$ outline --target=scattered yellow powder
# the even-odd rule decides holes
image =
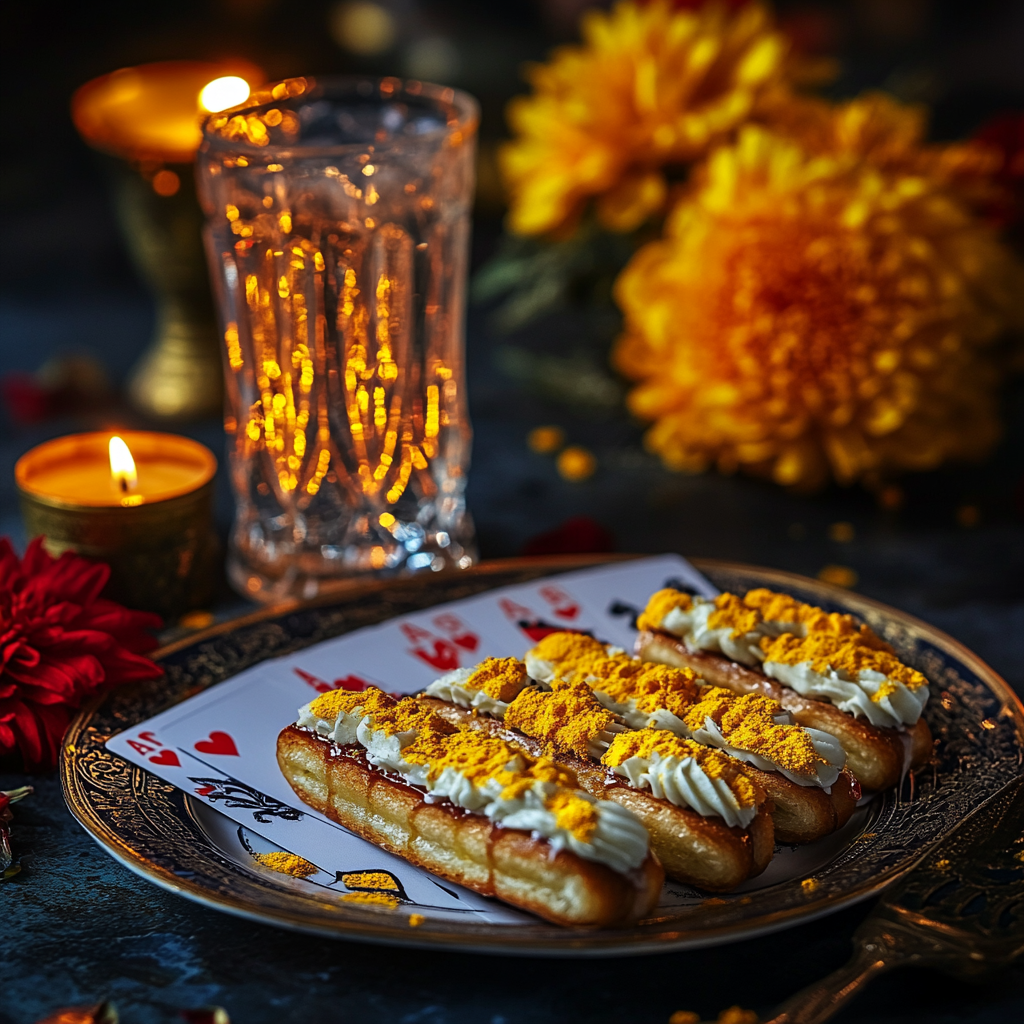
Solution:
[[[717,1024],[758,1024],[759,1019],[758,1015],[755,1011],[744,1009],[737,1005],[735,1005],[720,1012],[718,1017]]]
[[[808,893],[815,891],[818,888],[819,884],[814,878],[808,878],[801,881],[801,886],[804,891]]]
[[[598,825],[598,810],[595,802],[581,793],[564,789],[559,789],[545,801],[545,807],[555,815],[556,826],[570,833],[580,842],[589,843]]]
[[[509,706],[505,715],[505,724],[560,751],[569,751],[586,758],[591,742],[615,722],[615,716],[602,707],[586,684],[581,682],[568,683],[558,680],[551,692],[545,693],[534,690],[524,690]]]
[[[558,456],[556,460],[556,468],[560,476],[564,479],[571,482],[578,482],[586,479],[593,475],[597,468],[597,459],[588,449],[577,445],[572,445],[565,448]]]
[[[684,720],[691,731],[703,727],[707,718],[715,722],[728,742],[735,748],[765,757],[781,768],[803,775],[814,775],[821,760],[815,751],[810,736],[805,729],[797,725],[776,725],[772,718],[782,710],[777,702],[761,694],[749,694],[738,696],[723,688],[714,687],[705,691],[700,700],[687,711]]]
[[[384,893],[370,892],[354,892],[343,894],[339,897],[342,902],[356,904],[380,907],[390,909],[396,909],[401,901],[396,897]]]
[[[737,639],[755,630],[762,623],[762,618],[758,610],[747,605],[737,596],[726,591],[714,599],[716,610],[709,615],[707,624],[710,629],[732,628],[732,637]]]
[[[896,683],[902,683],[912,690],[927,685],[927,679],[920,673],[901,662],[890,651],[867,646],[859,637],[839,637],[830,634],[812,633],[803,640],[791,634],[785,634],[774,640],[762,639],[761,646],[765,656],[765,661],[793,665],[810,662],[813,671],[824,674],[831,669],[844,670],[856,677],[861,671],[874,670],[886,676],[886,682],[881,684],[871,699],[877,702],[896,691]]]
[[[637,624],[639,630],[658,630],[669,612],[676,608],[688,611],[692,606],[692,598],[687,594],[672,588],[665,588],[654,593],[649,599],[643,613],[638,617]]]
[[[365,714],[374,714],[386,708],[392,707],[398,702],[378,688],[370,686],[364,691],[354,691],[342,689],[335,689],[323,694],[314,700],[309,708],[311,713],[324,720],[333,721],[343,712],[351,713],[362,707]]]
[[[847,589],[853,588],[859,580],[859,575],[855,569],[847,566],[835,564],[827,564],[818,572],[817,577],[822,582],[835,586]]]
[[[319,867],[296,855],[284,852],[271,852],[262,854],[258,853],[253,854],[254,859],[259,863],[277,872],[300,878],[305,878],[317,873]]]
[[[527,680],[525,665],[516,658],[500,658],[490,657],[481,662],[467,680],[466,687],[482,691],[495,699],[506,703],[511,702],[520,693]]]
[[[349,889],[367,889],[400,891],[399,882],[387,871],[362,871],[356,872],[342,873],[341,882]]]
[[[763,791],[745,775],[741,763],[719,750],[703,746],[664,730],[646,728],[617,734],[602,758],[602,763],[609,767],[617,767],[632,757],[650,758],[655,751],[663,759],[670,757],[694,760],[709,779],[723,779],[743,808],[759,805],[765,798]]]
[[[423,915],[415,913],[409,915],[408,921],[409,927],[416,928],[422,925],[426,921],[426,917]]]
[[[855,539],[856,533],[855,527],[852,523],[845,521],[840,521],[831,524],[828,528],[827,532],[830,540],[840,543],[850,543]]]

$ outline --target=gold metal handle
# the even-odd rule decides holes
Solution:
[[[785,1002],[765,1024],[819,1024],[829,1019],[848,1002],[875,976],[888,970],[902,962],[902,957],[896,955],[883,944],[869,941],[859,945],[855,954],[847,964],[806,988]]]

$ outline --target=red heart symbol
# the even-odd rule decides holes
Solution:
[[[459,636],[455,636],[452,638],[455,643],[461,647],[471,652],[476,650],[479,645],[479,638],[474,634],[470,633],[466,633]]]
[[[223,731],[214,731],[209,734],[208,739],[199,741],[194,744],[195,748],[201,752],[210,754],[240,756],[237,748],[231,736]]]
[[[197,795],[206,796],[215,791],[215,786],[208,786],[210,785],[196,789],[195,792]]]
[[[156,764],[180,767],[180,763],[179,759],[173,750],[165,749],[149,758],[149,761]]]
[[[554,611],[557,616],[568,619],[573,619],[579,614],[579,606],[575,604],[572,604],[561,608],[555,608]]]

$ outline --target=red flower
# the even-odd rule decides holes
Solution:
[[[38,771],[55,765],[61,739],[73,712],[90,696],[121,684],[160,676],[164,670],[140,653],[157,647],[157,642],[146,630],[160,627],[159,616],[129,610],[99,596],[110,575],[109,567],[66,552],[56,560],[43,549],[41,537],[32,541],[21,562],[6,538],[0,538],[0,757],[19,748],[26,767]]]

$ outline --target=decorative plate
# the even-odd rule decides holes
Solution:
[[[111,855],[141,876],[197,902],[244,917],[302,931],[375,942],[511,954],[575,956],[642,954],[724,943],[797,924],[867,898],[900,877],[972,809],[1020,773],[1024,746],[1024,707],[1008,685],[978,657],[950,637],[912,617],[868,599],[793,574],[709,560],[694,562],[719,588],[736,591],[767,585],[832,610],[857,614],[933,683],[925,715],[937,741],[934,762],[861,809],[841,832],[804,848],[780,847],[769,870],[731,895],[713,897],[670,883],[668,903],[655,916],[627,929],[596,931],[564,929],[533,920],[513,927],[428,918],[420,921],[406,913],[342,902],[328,886],[270,871],[253,856],[273,849],[266,841],[175,788],[104,749],[105,740],[168,707],[259,662],[398,615],[481,592],[603,562],[608,558],[573,557],[493,562],[462,573],[357,584],[314,602],[269,608],[189,638],[158,652],[168,671],[163,679],[117,690],[81,712],[68,731],[60,764],[65,797],[76,818]]]

